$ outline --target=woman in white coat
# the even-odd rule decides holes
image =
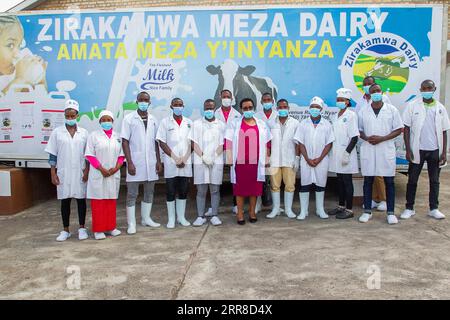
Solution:
[[[299,144],[300,152],[302,156],[300,163],[301,180],[300,197],[301,211],[297,218],[299,220],[303,220],[308,216],[309,194],[311,190],[315,190],[316,198],[316,213],[320,218],[325,219],[329,217],[324,210],[324,196],[329,164],[328,154],[332,147],[334,136],[330,122],[321,116],[321,112],[324,106],[324,101],[319,97],[314,97],[310,102],[309,112],[310,116],[301,122],[294,138]]]
[[[82,128],[77,125],[77,120],[79,109],[79,105],[77,101],[73,100],[67,100],[65,104],[64,117],[65,115],[65,124],[54,129],[51,135],[45,150],[49,155],[49,163],[51,166],[51,178],[52,182],[57,188],[57,197],[61,202],[61,212],[64,230],[59,235],[56,240],[59,241],[66,241],[71,235],[69,230],[70,214],[70,206],[72,197],[76,199],[78,208],[79,228],[78,234],[79,240],[84,240],[88,238],[88,234],[85,227],[86,207],[86,183],[88,176],[89,166],[84,156],[88,134],[87,130]]]
[[[352,210],[354,190],[353,186],[352,175],[358,173],[358,165],[356,149],[356,145],[359,137],[358,122],[356,113],[349,109],[351,106],[351,96],[352,92],[350,89],[342,88],[337,91],[337,101],[336,105],[340,111],[333,117],[332,122],[335,139],[330,155],[330,162],[329,171],[337,173],[339,203],[337,208],[328,212],[328,215],[336,215],[336,219],[345,219],[352,218],[354,215]]]
[[[231,172],[231,181],[233,184],[233,193],[236,197],[238,210],[237,217],[237,223],[241,225],[245,224],[243,207],[245,198],[249,198],[250,207],[249,212],[249,220],[251,224],[257,221],[255,209],[257,197],[262,195],[263,187],[263,183],[265,180],[265,168],[269,166],[271,133],[267,125],[260,120],[255,118],[255,104],[252,99],[246,98],[240,101],[240,108],[243,113],[242,117],[230,123],[226,131],[225,138],[227,141],[227,162],[232,163]]]
[[[120,135],[113,130],[114,115],[109,111],[105,110],[100,113],[100,120],[101,130],[95,131],[90,134],[88,140],[85,155],[90,164],[94,168],[90,169],[87,187],[87,198],[91,199],[92,221],[92,230],[97,240],[106,239],[105,233],[109,233],[112,236],[118,236],[121,232],[116,227],[116,201],[119,195],[120,181],[120,169],[123,164],[125,158],[122,149],[122,145]]]

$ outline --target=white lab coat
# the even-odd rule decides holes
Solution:
[[[86,165],[84,154],[88,137],[88,131],[78,126],[77,127],[73,139],[65,125],[57,127],[53,130],[47,145],[45,151],[56,156],[57,156],[57,173],[60,183],[57,187],[57,198],[62,199],[73,198],[82,199],[86,198],[86,183],[82,182],[83,170],[85,169]]]
[[[270,164],[272,168],[290,167],[291,169],[295,165],[296,151],[296,142],[294,139],[295,135],[300,124],[299,121],[294,118],[289,116],[286,121],[284,125],[284,134],[282,135],[282,125],[277,117],[273,122],[269,123],[269,127],[271,131],[272,136],[271,145],[271,151]]]
[[[403,113],[403,119],[404,125],[410,127],[410,144],[414,159],[412,162],[418,164],[420,163],[420,137],[426,116],[426,110],[422,98],[415,100],[408,104]],[[439,155],[441,155],[443,150],[443,132],[450,129],[450,124],[448,114],[445,107],[440,102],[436,101],[436,106],[435,127],[438,140],[439,151]]]
[[[234,120],[234,119],[238,119],[241,118],[241,114],[235,109],[232,106],[228,117],[228,121],[226,121],[222,111],[222,109],[220,106],[215,112],[215,118],[225,123],[226,124]]]
[[[114,130],[110,139],[103,130],[98,130],[90,133],[87,143],[85,156],[95,156],[102,166],[107,169],[114,168],[116,165],[119,156],[123,156],[121,138]],[[117,199],[119,194],[120,182],[120,170],[118,171],[112,176],[105,178],[100,171],[92,167],[89,172],[89,176],[87,186],[87,199]]]
[[[170,116],[162,119],[157,132],[156,139],[167,144],[174,154],[180,157],[184,157],[190,150],[191,146],[191,142],[188,137],[192,128],[192,121],[184,116],[180,125],[175,120],[171,114]],[[174,160],[168,155],[164,155],[164,178],[183,177],[192,177],[192,163],[191,156],[189,156],[185,164],[184,168],[178,168]]]
[[[391,176],[395,176],[396,166],[396,153],[395,138],[372,146],[368,141],[363,141],[360,148],[361,168],[361,172],[363,176],[381,176],[386,177]],[[398,129],[404,128],[399,112],[395,106],[385,103],[382,107],[377,117],[371,107],[363,108],[358,115],[359,131],[364,132],[366,136],[370,136],[374,135],[381,136],[385,136]]]
[[[294,139],[305,146],[309,159],[314,159],[320,157],[326,145],[330,144],[335,140],[332,128],[330,122],[322,117],[318,125],[315,128],[310,117],[309,117],[301,121]],[[304,157],[301,157],[300,165],[301,183],[302,186],[313,184],[322,187],[326,186],[329,163],[329,154],[314,168],[308,165]]]
[[[138,113],[135,111],[125,116],[122,125],[121,138],[129,141],[131,158],[136,168],[136,174],[133,176],[127,172],[126,182],[130,182],[155,181],[159,179],[156,169],[157,160],[155,146],[158,126],[156,118],[148,113],[147,120],[147,130],[145,127],[144,122]]]
[[[192,130],[190,132],[189,139],[198,145],[205,155],[207,155],[212,159],[214,159],[214,165],[211,167],[206,166],[203,162],[200,156],[198,156],[194,151],[194,184],[211,184],[218,185],[222,184],[223,176],[223,169],[224,163],[222,154],[217,155],[217,149],[223,149],[224,141],[225,125],[223,122],[216,119],[210,122],[203,118],[202,118],[194,121]]]
[[[259,111],[255,114],[255,118],[257,118],[263,121],[270,126],[272,126],[274,122],[277,118],[278,117],[277,112],[275,108],[273,108],[271,114],[269,118],[268,119],[263,110]]]
[[[261,182],[265,182],[265,172],[266,150],[266,145],[272,138],[269,127],[265,124],[262,120],[255,118],[259,133],[258,140],[259,145],[258,164],[257,181]],[[233,164],[230,170],[230,177],[231,183],[236,184],[236,176],[235,167],[237,160],[238,151],[239,145],[239,136],[241,128],[241,124],[243,120],[243,115],[238,119],[236,119],[229,123],[226,129],[225,139],[232,142],[232,154]]]
[[[342,165],[342,157],[351,139],[356,136],[359,136],[358,119],[356,113],[349,109],[346,109],[344,113],[339,117],[337,112],[332,119],[332,125],[335,138],[332,149],[330,152],[330,162],[329,171],[342,174],[354,174],[358,173],[358,162],[357,158],[356,145],[355,146],[350,154],[350,162],[346,165]]]

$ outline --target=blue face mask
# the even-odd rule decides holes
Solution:
[[[434,91],[430,92],[421,92],[422,99],[423,98],[427,100],[432,99],[434,94]]]
[[[255,110],[250,110],[248,111],[244,111],[243,114],[246,119],[248,119],[253,118],[255,112],[253,111]]]
[[[144,112],[148,110],[150,103],[144,102],[138,102],[138,106],[139,110],[144,111]]]
[[[320,116],[321,112],[322,111],[318,108],[310,108],[309,111],[310,115],[315,118],[319,116]]]
[[[369,93],[370,85],[366,86],[363,86],[363,90],[365,94],[371,94]]]
[[[340,110],[345,109],[347,107],[346,103],[341,101],[342,102],[337,102],[336,105]]]
[[[113,123],[111,122],[103,122],[100,124],[103,129],[105,130],[109,130],[113,127]]]
[[[372,101],[377,102],[381,101],[382,99],[382,93],[377,92],[378,93],[376,93],[371,94],[371,97]]]
[[[214,117],[214,110],[205,110],[203,113],[204,117],[209,120],[213,119]]]
[[[75,126],[77,122],[76,123],[76,119],[65,119],[65,124],[69,126]]]
[[[287,109],[279,109],[278,112],[279,117],[287,117],[289,114],[289,110]]]
[[[183,113],[184,107],[173,107],[173,112],[175,116],[181,116]]]
[[[262,104],[264,109],[264,110],[268,110],[272,109],[273,105],[270,101],[269,103],[264,103]]]

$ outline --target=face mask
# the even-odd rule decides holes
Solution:
[[[209,120],[213,119],[214,117],[214,110],[205,110],[204,113],[203,112],[205,118]]]
[[[425,99],[428,100],[433,98],[434,92],[434,91],[432,92],[421,92],[421,96]]]
[[[371,94],[371,97],[372,101],[377,102],[381,101],[382,99],[382,93],[375,93]]]
[[[103,129],[105,130],[109,130],[113,127],[113,123],[111,122],[103,122],[100,124]]]
[[[278,113],[279,117],[287,117],[289,114],[289,110],[287,109],[282,109],[278,110]]]
[[[246,119],[248,119],[253,118],[254,114],[254,111],[252,110],[248,110],[250,111],[244,111],[243,114]]]
[[[232,99],[227,98],[223,98],[225,99],[222,99],[222,106],[226,107],[230,107],[232,104]]]
[[[174,115],[179,116],[181,116],[183,112],[184,107],[173,107],[173,111]]]
[[[144,102],[138,102],[138,106],[139,110],[144,111],[144,112],[148,110],[150,103]]]
[[[320,116],[321,112],[322,111],[318,108],[310,108],[309,111],[310,115],[315,118],[319,116]]]
[[[340,110],[341,108],[341,110],[346,108],[346,106],[347,106],[345,102],[337,102],[336,105]]]
[[[70,119],[65,119],[65,124],[67,124],[69,126],[75,126],[76,124],[76,119],[72,119],[68,120]]]
[[[366,86],[363,86],[363,90],[365,94],[371,94],[369,93],[370,85]]]
[[[263,103],[263,106],[264,110],[268,110],[272,109],[273,105],[273,104],[269,102],[270,103]]]

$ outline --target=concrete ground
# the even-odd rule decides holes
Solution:
[[[378,212],[368,224],[362,224],[355,220],[340,221],[335,219],[321,220],[313,214],[314,203],[310,203],[310,216],[303,222],[282,217],[272,220],[263,218],[267,211],[260,215],[257,223],[238,226],[229,211],[231,200],[229,195],[224,198],[220,213],[224,225],[217,227],[178,227],[174,230],[138,227],[138,233],[132,236],[126,235],[124,193],[120,198],[118,208],[118,228],[124,232],[121,236],[100,241],[91,239],[81,242],[76,238],[77,218],[73,205],[71,221],[74,237],[63,243],[56,242],[55,238],[60,230],[59,203],[55,200],[45,202],[14,216],[0,218],[0,299],[412,299],[450,299],[450,185],[450,171],[442,172],[440,197],[442,210],[449,218],[440,222],[427,217],[428,185],[426,173],[422,174],[418,194],[416,216],[395,226],[387,225],[384,214]],[[404,204],[406,177],[399,174],[396,179],[396,214],[400,214]],[[167,220],[164,195],[159,191],[153,209],[154,219],[164,224]],[[326,208],[331,209],[337,200],[333,191],[328,191]],[[195,217],[195,200],[188,201],[188,217],[192,222]],[[296,195],[294,210],[299,211],[298,195]],[[358,206],[355,211],[358,217],[361,210]]]

